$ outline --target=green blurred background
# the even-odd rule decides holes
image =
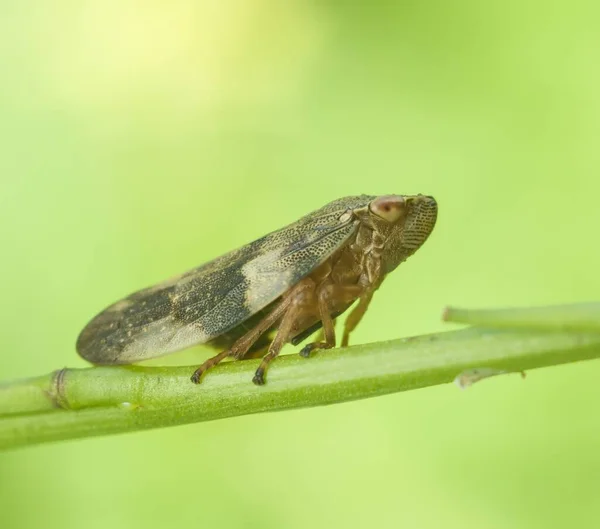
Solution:
[[[598,225],[600,111],[599,4],[593,1],[322,2],[305,0],[155,1],[107,0],[47,1],[0,2],[0,168],[1,302],[0,369],[2,380],[40,374],[65,366],[85,366],[73,350],[77,333],[94,313],[124,295],[192,267],[281,226],[337,197],[354,194],[421,193],[435,195],[440,205],[439,223],[427,244],[387,280],[354,337],[354,344],[452,328],[439,321],[444,304],[479,307],[560,303],[600,299]],[[600,526],[600,421],[598,410],[600,363],[592,362],[531,372],[526,380],[501,376],[463,392],[449,385],[329,407],[244,417],[182,427],[42,446],[0,455],[0,527],[8,528],[254,527],[258,528],[395,527],[414,528],[551,528]],[[199,348],[163,361],[194,364],[210,353]]]

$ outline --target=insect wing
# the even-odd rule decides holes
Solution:
[[[77,350],[81,356],[96,364],[126,364],[163,355],[197,344],[204,343],[236,326],[275,300],[323,262],[345,243],[357,229],[358,222],[345,212],[366,205],[374,197],[360,196],[337,200],[283,228],[188,272],[157,285],[137,292],[109,307],[95,317],[82,331],[77,342]]]

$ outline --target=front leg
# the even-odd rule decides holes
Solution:
[[[364,315],[373,297],[373,291],[368,291],[365,295],[361,297],[357,306],[352,311],[346,320],[344,330],[341,346],[346,347],[348,346],[350,333],[354,330]]]

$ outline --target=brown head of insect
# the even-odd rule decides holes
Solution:
[[[341,345],[347,345],[349,336],[364,314],[374,293],[387,275],[421,246],[429,236],[436,222],[437,204],[433,197],[420,195],[361,195],[338,199],[286,226],[206,264],[152,287],[136,292],[107,308],[90,321],[78,337],[77,348],[80,355],[96,364],[127,364],[151,358],[202,343],[208,343],[223,350],[207,361],[192,374],[192,381],[198,383],[205,372],[226,358],[239,359],[263,356],[252,380],[258,385],[264,384],[267,366],[278,355],[285,343],[296,344],[318,331],[320,336],[301,350],[301,356],[309,356],[313,350],[333,348],[336,344],[335,319],[356,303],[345,322]]]
[[[374,231],[380,235],[380,243],[383,247],[382,256],[382,266],[385,274],[389,273],[416,251],[428,238],[435,225],[437,217],[437,203],[433,197],[420,195],[413,196],[387,195],[376,198],[370,203],[368,210],[370,218]]]

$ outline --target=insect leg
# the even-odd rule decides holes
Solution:
[[[239,358],[243,356],[265,331],[269,329],[282,315],[288,308],[292,301],[292,298],[286,298],[281,301],[271,312],[252,329],[241,337],[228,349],[206,360],[194,373],[191,378],[192,382],[198,384],[204,372],[213,367],[229,356]]]
[[[236,359],[241,359],[256,342],[262,334],[266,332],[269,328],[273,326],[277,320],[281,318],[288,308],[292,300],[289,298],[283,300],[253,328],[237,340],[230,349],[230,355]]]
[[[299,303],[291,303],[281,322],[274,340],[269,347],[268,352],[264,357],[255,374],[252,380],[255,385],[262,385],[265,383],[264,376],[270,362],[278,356],[283,346],[286,342],[292,330],[294,322],[302,308]]]
[[[230,350],[225,350],[214,356],[205,361],[193,374],[190,380],[196,384],[200,383],[200,379],[204,372],[218,364],[230,354]]]
[[[308,358],[314,349],[326,349],[335,347],[336,341],[334,323],[330,313],[328,299],[330,295],[330,288],[322,288],[319,293],[318,298],[319,315],[322,323],[322,328],[320,334],[315,342],[310,343],[303,347],[299,354],[303,357]]]
[[[318,349],[327,349],[335,347],[336,343],[334,321],[330,311],[330,300],[334,299],[339,302],[345,302],[350,303],[356,299],[363,291],[363,287],[356,285],[343,285],[329,284],[320,290],[318,297],[318,303],[319,313],[322,324],[322,334],[315,342],[307,344],[299,353],[303,357],[308,358],[313,350]]]
[[[341,346],[344,347],[348,346],[350,332],[351,333],[361,320],[365,313],[371,301],[373,295],[373,291],[368,291],[365,295],[361,297],[357,306],[352,311],[346,320],[344,330]]]
[[[323,342],[325,339],[325,331],[324,331],[322,322],[319,323],[321,323],[321,327],[319,331],[317,333],[315,339],[316,342]],[[335,330],[336,323],[336,320],[337,319],[332,316],[332,323]]]

